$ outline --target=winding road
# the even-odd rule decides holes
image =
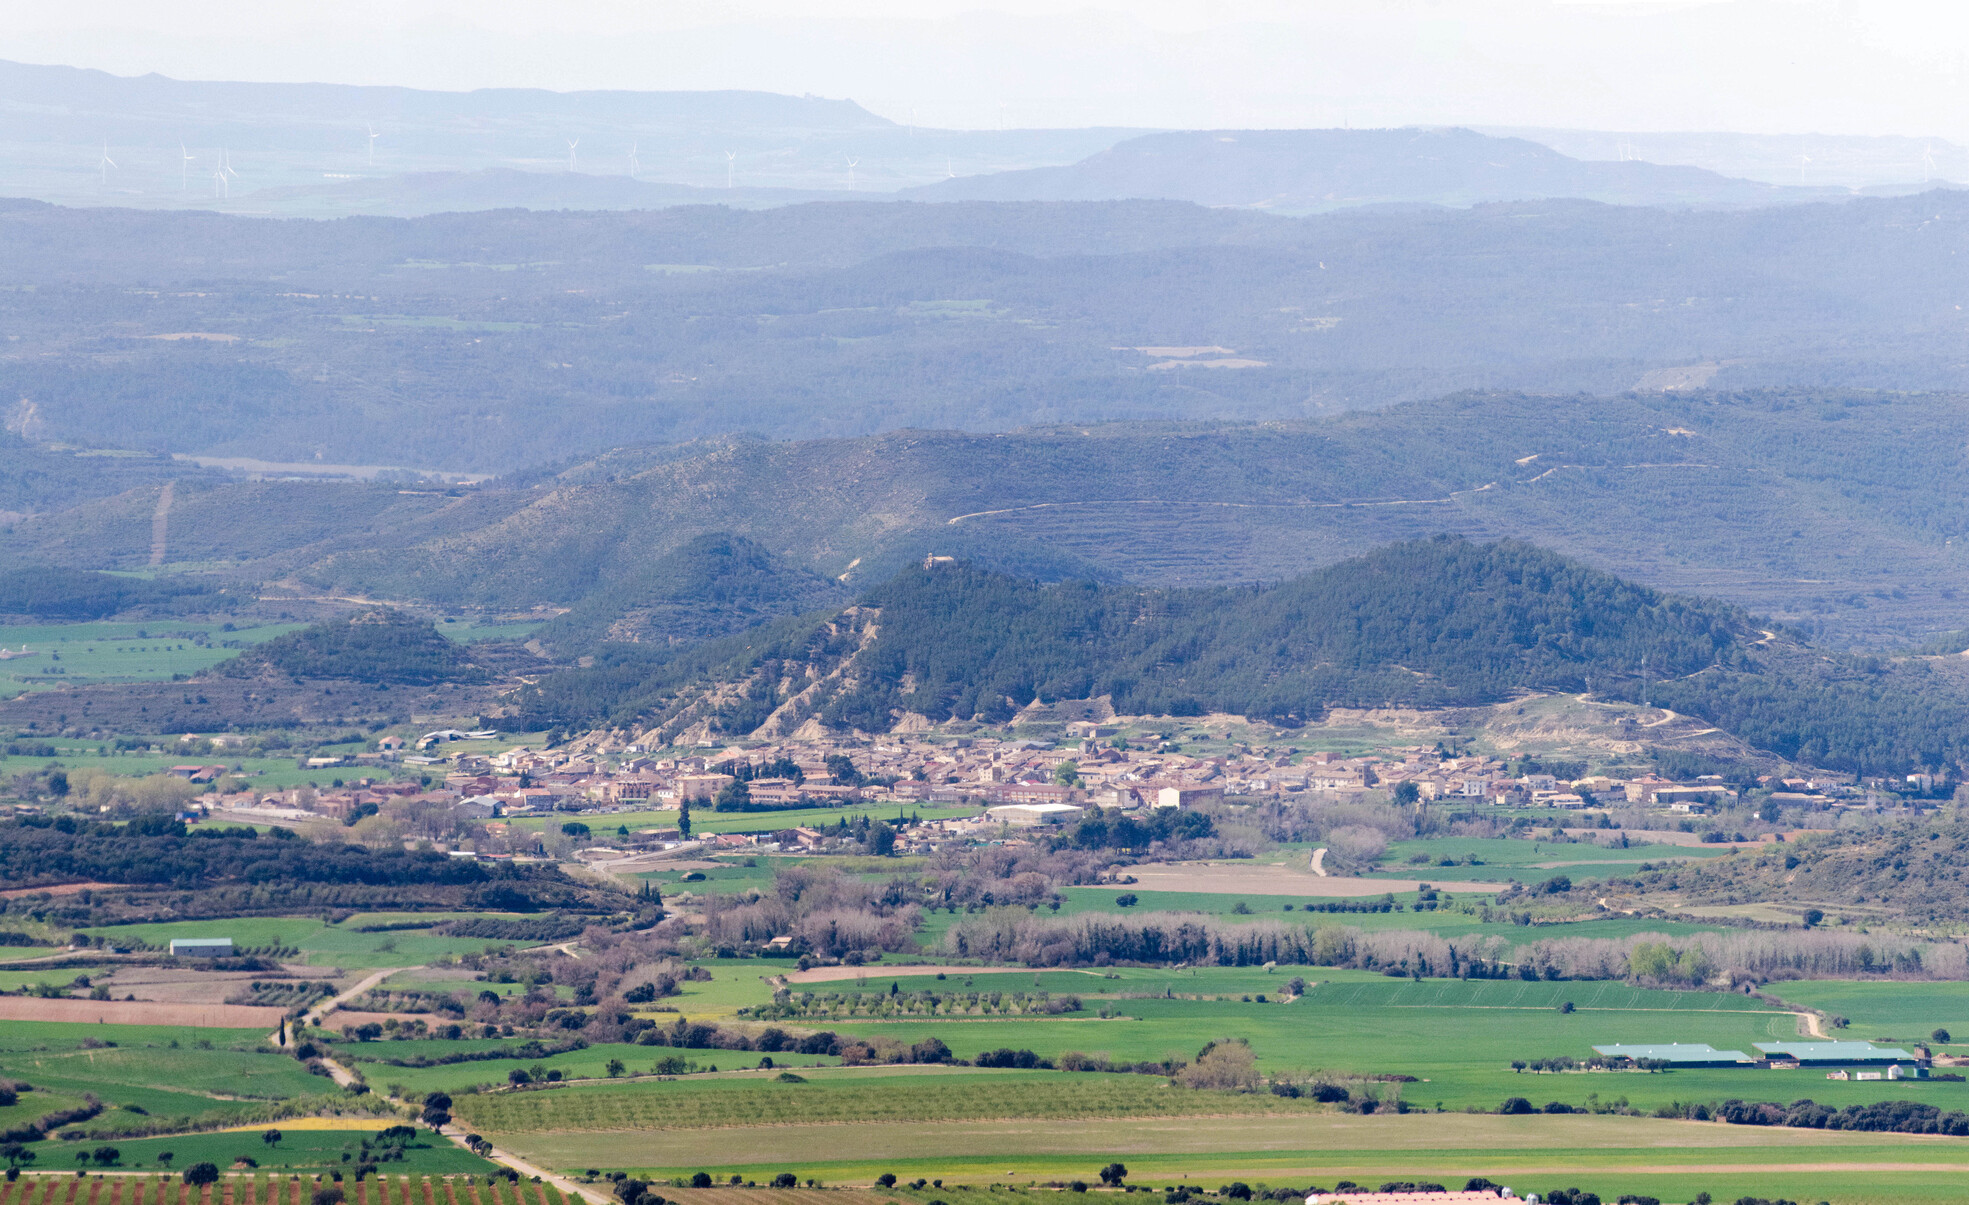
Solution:
[[[483,1157],[524,1177],[533,1178],[553,1185],[568,1197],[589,1202],[593,1205],[612,1205],[612,1199],[587,1186],[535,1164],[511,1152],[494,1147],[483,1151]],[[297,1037],[304,1027],[317,1025],[330,1013],[371,990],[392,976],[410,968],[396,967],[374,971],[344,991],[308,1009],[296,1022],[293,1031]],[[344,1088],[358,1081],[354,1071],[324,1053],[318,1059],[329,1071],[333,1081]],[[467,1131],[451,1122],[437,1130],[463,1147]],[[379,1098],[413,1113],[419,1106],[413,1102],[382,1093],[375,1093]],[[279,1043],[277,1032],[269,1038]]]

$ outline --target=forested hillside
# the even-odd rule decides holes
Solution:
[[[268,640],[215,667],[213,672],[226,677],[247,677],[272,671],[294,679],[344,679],[368,683],[421,685],[445,682],[480,682],[487,676],[462,649],[436,631],[430,623],[397,611],[378,608],[323,622]]]
[[[28,565],[0,572],[0,616],[16,616],[42,620],[72,621],[98,619],[120,613],[161,614],[208,613],[238,606],[238,596],[214,587],[209,581],[180,579],[150,580],[49,566]]]
[[[1822,655],[1760,628],[1744,612],[1717,602],[1658,593],[1521,543],[1480,545],[1445,537],[1397,545],[1274,586],[1165,590],[1071,582],[1048,586],[963,565],[911,568],[821,623],[793,620],[677,652],[607,645],[592,668],[552,675],[520,695],[520,718],[533,726],[656,728],[668,740],[696,724],[713,736],[788,731],[812,718],[831,728],[881,732],[907,720],[1005,722],[1027,703],[1103,698],[1119,713],[1184,716],[1227,711],[1290,724],[1321,716],[1329,707],[1438,706],[1495,702],[1525,691],[1593,692],[1612,698],[1661,701],[1787,757],[1853,770],[1888,771],[1969,757],[1969,682],[1919,660],[1902,664]]]

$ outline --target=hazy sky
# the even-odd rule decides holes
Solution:
[[[0,58],[207,79],[313,80],[455,89],[494,86],[653,89],[740,88],[851,97],[888,117],[939,126],[1045,125],[1256,126],[1439,124],[1547,125],[1612,129],[1915,134],[1969,141],[1969,5],[1928,0],[1727,0],[1705,3],[1604,0],[1110,0],[1082,5],[1034,0],[680,0],[348,0],[332,5],[256,0],[175,3],[169,0],[0,0]]]

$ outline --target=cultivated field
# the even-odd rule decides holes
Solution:
[[[1861,981],[1847,980],[1811,981],[1785,981],[1768,986],[1769,992],[1789,1002],[1850,1018],[1855,1036],[1894,1036],[1897,1041],[1927,1041],[1934,1028],[1948,1029],[1959,1047],[1969,1046],[1969,983],[1878,980]]]
[[[120,925],[84,930],[112,942],[133,941],[165,947],[172,938],[231,937],[236,947],[282,946],[300,949],[299,961],[313,967],[375,968],[416,966],[450,956],[481,952],[489,947],[537,944],[524,942],[492,942],[482,939],[443,936],[423,930],[361,932],[375,914],[363,914],[334,925],[317,917],[262,917]],[[435,924],[455,914],[438,914],[427,918]],[[507,917],[512,913],[484,913],[488,916]]]
[[[1969,1144],[1897,1136],[1794,1131],[1617,1117],[1501,1117],[1413,1114],[1362,1116],[1347,1114],[1222,1118],[1018,1121],[750,1127],[654,1133],[502,1135],[523,1154],[557,1166],[617,1168],[662,1176],[706,1170],[720,1181],[730,1174],[761,1181],[782,1170],[832,1183],[866,1184],[881,1172],[943,1181],[919,1191],[893,1190],[884,1198],[916,1205],[932,1198],[963,1205],[1046,1181],[1087,1180],[1110,1159],[1126,1162],[1131,1184],[1212,1189],[1234,1179],[1259,1187],[1424,1178],[1454,1185],[1481,1174],[1527,1192],[1579,1185],[1611,1200],[1624,1191],[1684,1202],[1705,1191],[1722,1200],[1753,1194],[1866,1205],[1904,1205],[1959,1199],[1956,1188],[1969,1168]],[[774,1197],[733,1193],[733,1199],[769,1205]]]
[[[221,1004],[181,1003],[0,996],[0,1021],[31,1021],[232,1028],[259,1028],[264,1032],[272,1032],[286,1014],[283,1009]]]
[[[298,624],[274,624],[226,630],[223,624],[162,619],[140,624],[112,622],[0,626],[0,646],[17,650],[24,645],[35,655],[0,662],[0,688],[8,697],[23,690],[42,690],[104,682],[170,680],[174,675],[190,674],[237,655],[240,650],[302,626]]]
[[[479,1130],[497,1133],[712,1128],[740,1125],[799,1125],[835,1122],[919,1122],[966,1119],[1308,1114],[1323,1108],[1310,1102],[1265,1095],[1177,1090],[1158,1077],[1123,1075],[1020,1074],[955,1068],[814,1071],[804,1083],[784,1083],[770,1072],[706,1079],[645,1081],[622,1086],[598,1085],[459,1098],[453,1107],[458,1116]]]

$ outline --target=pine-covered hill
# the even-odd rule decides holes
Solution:
[[[1106,697],[1121,714],[1184,716],[1224,712],[1294,724],[1334,707],[1447,706],[1493,703],[1523,692],[1582,692],[1673,707],[1786,758],[1855,771],[1893,772],[1969,759],[1969,677],[1950,661],[1836,656],[1803,646],[1724,603],[1654,591],[1522,542],[1480,544],[1446,536],[1394,545],[1273,586],[1165,590],[1079,582],[1042,584],[961,564],[910,568],[842,612],[778,620],[735,636],[671,650],[607,644],[590,668],[550,675],[517,696],[521,721],[537,728],[607,726],[653,731],[663,740],[698,726],[705,736],[783,735],[811,718],[837,730],[885,731],[911,720],[1003,722],[1028,703]]]
[[[47,621],[81,621],[101,619],[114,614],[141,615],[207,614],[236,608],[239,595],[221,589],[209,581],[176,577],[153,580],[46,565],[22,565],[0,570],[0,615]]]
[[[272,639],[212,668],[209,672],[227,677],[247,677],[273,672],[295,679],[341,679],[391,685],[422,685],[445,682],[468,683],[485,681],[487,675],[464,650],[438,632],[433,624],[390,608],[377,608],[322,622]]]
[[[1750,629],[1747,617],[1724,604],[1666,596],[1519,542],[1484,545],[1445,537],[1399,544],[1269,588],[1160,591],[1072,583],[1049,587],[960,567],[910,570],[862,599],[882,611],[881,632],[860,659],[857,687],[841,695],[827,717],[866,729],[897,708],[938,719],[1003,719],[1029,701],[1109,696],[1123,713],[1185,715],[1221,711],[1290,718],[1316,716],[1330,706],[1453,705],[1492,701],[1522,690],[1580,690],[1649,662],[1656,674],[1686,676],[1732,655]]]
[[[696,536],[677,549],[650,562],[628,561],[626,569],[603,583],[565,614],[545,625],[538,634],[545,643],[568,652],[584,652],[602,641],[677,643],[727,635],[776,617],[813,611],[848,601],[847,588],[786,560],[752,539],[723,532]]]

